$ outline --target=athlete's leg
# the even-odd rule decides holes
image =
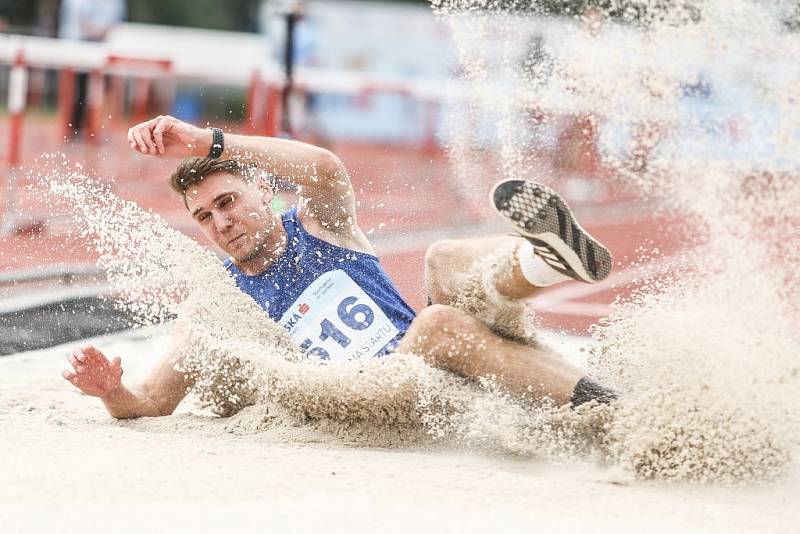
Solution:
[[[451,304],[463,288],[465,276],[477,270],[485,284],[505,298],[524,299],[535,295],[541,288],[570,279],[591,283],[599,282],[607,276],[611,269],[611,256],[609,251],[582,228],[563,199],[554,191],[542,185],[522,180],[506,180],[496,185],[492,193],[493,208],[519,233],[520,237],[505,236],[490,238],[441,241],[430,246],[426,254],[426,281],[432,303]]]
[[[427,248],[425,259],[425,278],[431,302],[435,304],[448,304],[452,302],[452,297],[463,287],[463,277],[478,267],[486,263],[487,258],[500,255],[510,256],[510,261],[496,262],[491,278],[494,287],[500,295],[513,299],[522,299],[532,297],[541,289],[527,281],[521,272],[518,261],[513,257],[524,242],[523,238],[510,236],[498,236],[483,238],[437,241]]]
[[[430,364],[470,378],[491,376],[511,392],[518,395],[528,395],[535,399],[550,398],[559,405],[571,402],[578,404],[594,399],[606,402],[616,397],[613,393],[590,381],[583,372],[567,363],[547,350],[514,342],[494,334],[480,321],[466,312],[445,305],[432,305],[422,310],[409,329],[398,348],[400,352],[412,353],[424,358]]]
[[[431,246],[426,256],[426,281],[431,303],[442,304],[455,307],[477,318],[497,334],[522,343],[535,344],[535,336],[526,307],[520,299],[534,294],[537,289],[524,280],[514,278],[518,268],[515,254],[521,239],[512,237],[493,238],[439,242]]]

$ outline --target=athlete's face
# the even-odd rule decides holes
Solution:
[[[271,255],[274,250],[280,246],[282,235],[275,231],[277,220],[270,208],[273,194],[269,185],[260,182],[250,183],[237,176],[222,172],[207,176],[197,184],[190,186],[185,195],[189,212],[207,237],[233,258],[237,264],[255,260],[262,256]]]

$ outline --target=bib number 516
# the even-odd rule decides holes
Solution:
[[[356,304],[358,297],[350,296],[341,300],[337,307],[337,315],[342,324],[355,331],[365,330],[373,324],[375,316],[373,311],[367,304]],[[319,340],[324,342],[330,338],[344,349],[351,344],[351,339],[326,317],[320,323],[320,329]],[[330,360],[329,352],[321,347],[312,347],[313,341],[307,338],[300,345],[301,350],[324,360]]]

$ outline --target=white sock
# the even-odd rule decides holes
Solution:
[[[547,287],[563,281],[572,280],[572,278],[555,270],[546,263],[540,256],[535,253],[532,244],[526,240],[517,248],[517,257],[521,271],[525,279],[531,284],[537,287]]]

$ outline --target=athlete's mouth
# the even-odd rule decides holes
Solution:
[[[244,233],[230,240],[227,244],[228,245],[230,245],[244,237],[246,234]]]

